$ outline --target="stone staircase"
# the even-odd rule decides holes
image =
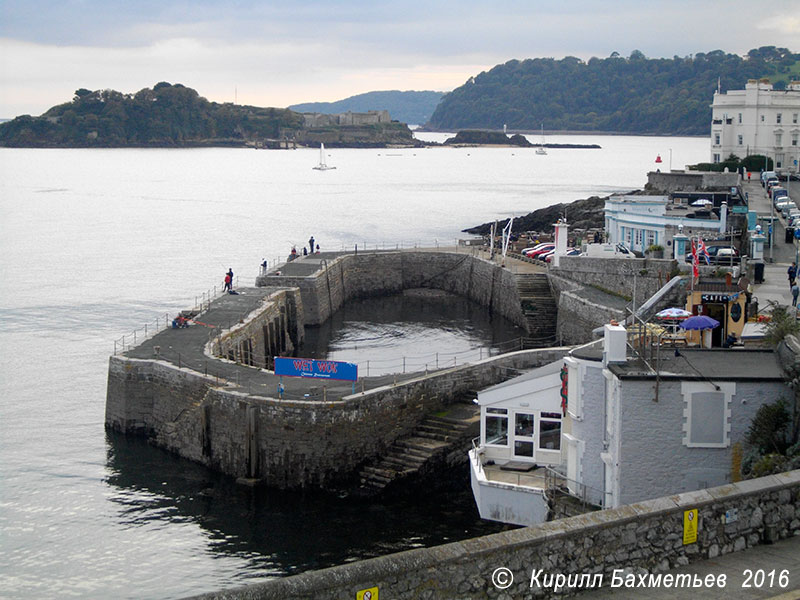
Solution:
[[[557,342],[556,338],[558,310],[546,273],[526,273],[514,275],[522,309],[527,321],[529,332],[525,347],[541,347],[554,346]]]
[[[457,460],[463,454],[463,461],[467,457],[466,453],[471,439],[479,433],[480,408],[472,403],[461,402],[448,407],[446,413],[426,416],[411,434],[395,441],[377,463],[363,467],[359,473],[361,484],[359,490],[359,495],[370,496],[380,493],[389,485],[401,479],[420,474],[451,456]]]

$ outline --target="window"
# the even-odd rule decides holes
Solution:
[[[798,113],[793,113],[792,121],[794,125],[798,123]]]
[[[487,408],[485,418],[485,440],[487,445],[508,446],[508,424],[507,409],[497,408]]]
[[[765,115],[762,114],[760,119],[762,123],[765,122]]]
[[[720,145],[720,135],[719,133],[715,133],[714,136],[714,145]]]
[[[581,386],[582,388],[582,371],[578,362],[570,357],[565,357],[564,363],[568,370],[567,389],[568,394],[567,409],[570,414],[575,418],[582,419],[583,415],[583,400]]]
[[[742,113],[738,113],[738,123],[741,124],[742,122]]]
[[[793,146],[797,146],[798,144],[798,136],[797,134],[793,134],[792,136],[791,145]]]
[[[738,145],[743,145],[743,135],[739,134],[741,135],[738,135]]]
[[[545,450],[560,451],[561,433],[561,413],[556,413],[543,412],[540,414],[539,427],[539,450]]]
[[[781,146],[782,144],[782,134],[780,133],[776,133],[775,136],[775,145],[777,146]]]
[[[656,244],[657,242],[657,236],[655,231],[651,230],[647,230],[646,235],[646,244],[648,247]]]
[[[782,120],[782,113],[777,113],[776,118],[776,122],[777,124],[781,124]]]
[[[684,445],[688,447],[705,448],[724,448],[730,445],[729,435],[730,431],[730,406],[731,398],[735,391],[735,383],[719,383],[714,386],[708,382],[682,382],[682,391],[684,398]]]
[[[637,228],[635,231],[635,246],[641,248],[643,239],[643,232],[642,230]]]
[[[714,153],[713,156],[713,163],[720,163],[721,161],[720,154],[718,153]]]

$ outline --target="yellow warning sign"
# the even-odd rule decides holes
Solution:
[[[683,544],[685,545],[694,543],[697,541],[698,533],[698,509],[692,509],[684,512],[683,529]]]
[[[356,600],[378,600],[378,587],[374,587],[362,590],[361,590],[356,593]]]

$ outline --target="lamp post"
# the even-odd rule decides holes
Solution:
[[[672,169],[672,150],[670,147],[669,152],[669,170],[671,173]]]

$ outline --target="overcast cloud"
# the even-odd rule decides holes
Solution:
[[[761,2],[738,0],[643,2],[639,0],[538,2],[533,0],[492,3],[472,0],[455,2],[417,1],[385,3],[354,0],[319,2],[194,1],[44,0],[0,0],[0,117],[42,113],[53,105],[70,100],[74,90],[82,87],[133,92],[161,81],[185,84],[211,100],[280,107],[307,101],[332,101],[372,90],[449,90],[462,84],[471,76],[508,60],[541,57],[606,57],[614,51],[626,56],[636,48],[649,57],[683,56],[717,49],[742,54],[755,47],[772,44],[800,52],[800,18],[796,0]]]

